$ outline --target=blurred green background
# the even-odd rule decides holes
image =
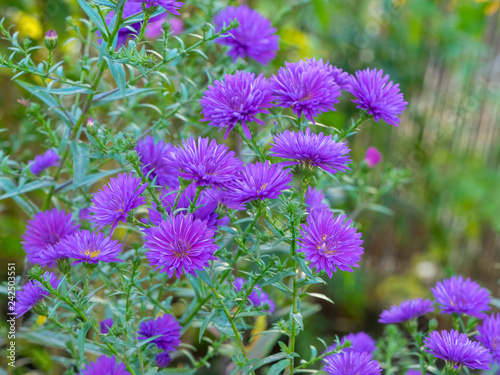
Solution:
[[[500,59],[499,0],[379,0],[323,1],[258,0],[245,2],[274,21],[281,38],[281,49],[277,59],[265,69],[271,75],[286,61],[307,57],[321,57],[351,73],[369,66],[383,69],[401,88],[409,105],[398,129],[381,122],[364,124],[361,134],[353,138],[353,160],[360,162],[369,146],[374,146],[382,152],[384,161],[370,172],[374,186],[380,185],[383,172],[394,166],[409,169],[411,177],[410,183],[384,196],[376,207],[367,199],[357,217],[365,244],[365,253],[360,268],[353,273],[337,273],[324,292],[336,302],[333,306],[325,302],[316,318],[306,321],[308,339],[299,340],[299,349],[307,353],[309,344],[319,335],[327,340],[352,331],[364,330],[375,335],[382,329],[376,321],[381,310],[406,298],[429,297],[429,289],[437,280],[451,273],[459,273],[477,280],[497,297],[500,262],[500,141],[498,120],[500,109]],[[0,11],[10,24],[15,23],[21,35],[41,42],[46,29],[53,28],[65,39],[65,18],[79,11],[75,0],[3,0]],[[20,239],[25,227],[26,216],[9,201],[0,201],[0,262],[16,261],[21,272],[23,255]],[[0,134],[0,148],[7,148],[7,135],[18,130],[25,112],[17,100],[23,97],[21,90],[11,80],[11,72],[0,68],[0,124],[6,131]],[[320,122],[342,127],[356,112],[347,94],[343,96],[339,111],[321,116]],[[355,206],[351,198],[331,187],[326,192],[332,206]],[[18,158],[28,160],[36,151],[26,150]],[[280,16],[286,7],[297,4],[293,11]],[[34,142],[40,136],[32,134]]]

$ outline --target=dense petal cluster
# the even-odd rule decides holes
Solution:
[[[234,174],[241,169],[242,162],[234,156],[236,154],[232,151],[228,151],[228,146],[217,144],[215,140],[210,141],[209,138],[203,138],[199,137],[197,142],[193,137],[183,141],[182,146],[176,146],[175,151],[171,151],[165,160],[179,170],[181,177],[188,180],[193,180],[197,186],[203,186],[222,187],[229,182],[234,179]]]
[[[340,88],[342,90],[349,90],[350,87],[349,82],[349,77],[350,77],[349,73],[345,72],[340,68],[335,67],[334,65],[330,70],[332,75],[335,82]]]
[[[213,254],[218,248],[214,241],[214,231],[208,228],[205,222],[194,218],[191,213],[184,215],[178,215],[175,217],[169,217],[167,221],[163,221],[157,226],[145,231],[145,247],[150,250],[145,254],[151,265],[172,277],[175,274],[178,278],[183,274],[189,273],[194,275],[196,270],[201,270],[209,266],[208,261],[216,259]]]
[[[485,318],[482,323],[477,329],[479,334],[475,336],[478,341],[482,343],[484,347],[490,351],[496,360],[500,362],[500,314],[492,314]]]
[[[481,286],[469,278],[465,279],[461,276],[454,276],[449,279],[445,279],[441,282],[438,282],[431,290],[437,302],[443,313],[450,314],[456,313],[459,314],[465,314],[479,318],[483,318],[487,315],[483,312],[489,310],[490,295],[488,290],[480,287]]]
[[[322,203],[325,197],[321,189],[313,188],[309,185],[305,195],[305,202],[308,212],[311,213],[318,210],[329,210],[329,207],[326,203]]]
[[[455,330],[447,331],[444,330],[440,332],[434,331],[430,333],[428,337],[424,339],[424,343],[427,348],[426,351],[438,358],[440,358],[454,365],[455,369],[461,366],[465,366],[471,369],[482,369],[486,370],[490,369],[489,363],[493,360],[491,354],[477,342],[471,341],[466,335]]]
[[[47,247],[36,254],[36,263],[43,267],[52,267],[56,265],[57,261],[69,258],[64,250],[60,245],[61,241],[58,245],[47,245]]]
[[[128,0],[128,3],[142,3],[146,4],[147,7],[156,6],[160,6],[162,7],[169,12],[176,15],[180,15],[178,9],[182,7],[184,3],[173,0]],[[129,6],[131,5],[126,5]]]
[[[151,180],[155,179],[155,185],[175,189],[179,189],[178,170],[175,168],[164,159],[173,148],[170,144],[162,141],[155,142],[154,138],[152,136],[148,136],[137,143],[136,150],[140,158],[141,168],[145,176],[148,175]]]
[[[319,167],[328,172],[334,174],[339,171],[344,172],[349,169],[346,164],[352,163],[348,156],[350,151],[345,142],[338,142],[334,141],[331,135],[326,136],[322,133],[316,134],[312,133],[309,127],[305,132],[299,131],[298,133],[287,130],[285,132],[276,134],[273,139],[270,150],[272,156],[294,160],[281,163],[286,166],[290,165],[303,164],[315,167]]]
[[[295,63],[285,62],[285,67],[281,67],[276,75],[271,78],[272,87],[279,106],[292,108],[294,114],[300,117],[304,114],[305,118],[314,123],[314,118],[321,113],[335,110],[334,104],[338,103],[338,98],[340,95],[340,88],[336,83],[331,73],[329,64],[324,64],[322,60],[308,59],[307,61],[301,60]]]
[[[345,336],[339,341],[342,346],[347,340],[351,343],[350,347],[342,349],[342,351],[346,352],[350,351],[364,353],[362,352],[373,353],[376,349],[376,344],[374,339],[365,332],[360,332],[356,333],[351,333]],[[336,343],[327,348],[327,351],[333,351],[336,347]]]
[[[121,247],[118,241],[110,239],[100,232],[91,232],[87,230],[82,230],[62,240],[60,244],[61,250],[68,258],[77,259],[73,264],[83,263],[96,264],[100,261],[103,262],[123,262],[117,256],[121,251]]]
[[[38,155],[28,163],[31,164],[30,171],[35,175],[37,175],[46,169],[53,166],[57,166],[59,163],[59,155],[53,150],[49,149],[43,154]]]
[[[167,368],[171,361],[171,357],[169,353],[164,351],[165,352],[161,352],[156,356],[155,361],[156,365],[160,368]]]
[[[24,285],[22,290],[16,293],[16,297],[15,312],[18,318],[23,315],[37,305],[41,301],[45,299],[45,297],[49,296],[50,294],[43,286],[39,281],[35,280],[30,280]],[[50,272],[45,272],[42,276],[45,281],[49,282],[54,289],[57,289],[61,281],[57,279],[56,275]]]
[[[234,75],[226,74],[223,80],[217,80],[205,91],[204,96],[200,101],[202,108],[202,113],[204,117],[201,121],[209,122],[209,125],[226,129],[224,138],[226,139],[230,132],[237,124],[241,124],[246,137],[251,139],[251,133],[247,124],[254,122],[264,125],[264,121],[260,120],[255,116],[259,113],[271,113],[266,109],[273,106],[272,102],[274,99],[270,84],[266,78],[261,74],[255,78],[255,73],[240,71],[236,71]]]
[[[433,311],[434,311],[433,301],[426,299],[418,298],[418,299],[403,301],[399,306],[395,305],[388,310],[384,310],[381,314],[379,320],[380,323],[388,324],[393,323],[398,323],[416,318],[417,318]]]
[[[271,22],[256,11],[245,5],[241,5],[237,7],[231,6],[224,9],[214,17],[213,21],[216,26],[216,32],[220,32],[224,26],[228,27],[233,20],[237,20],[240,25],[236,28],[231,30],[219,37],[215,42],[230,47],[228,54],[235,62],[239,58],[249,57],[264,65],[274,59],[279,48],[279,38],[276,34],[277,29],[271,26]]]
[[[70,214],[55,208],[48,211],[43,211],[36,214],[28,222],[26,230],[23,236],[23,247],[26,253],[28,261],[32,263],[38,263],[42,261],[43,265],[53,266],[54,260],[49,260],[44,262],[44,259],[40,259],[40,255],[47,254],[46,251],[50,253],[55,252],[60,240],[76,232],[79,228],[79,224],[73,221]],[[49,246],[53,248],[48,249]]]
[[[298,239],[299,245],[299,251],[305,254],[305,259],[311,262],[311,267],[315,267],[318,272],[324,270],[331,279],[332,272],[336,272],[337,268],[343,271],[348,271],[352,272],[352,267],[359,267],[357,263],[363,253],[361,234],[354,228],[350,226],[352,222],[351,220],[346,221],[346,215],[338,216],[334,218],[331,212],[327,210],[313,212],[307,219],[307,224],[303,224],[301,230],[302,238]]]
[[[157,345],[160,349],[167,351],[174,351],[181,343],[180,336],[181,338],[181,326],[173,316],[168,314],[165,314],[160,317],[143,321],[140,325],[137,333],[139,339],[144,340],[160,335],[161,336],[151,341],[151,342]]]
[[[267,293],[263,292],[261,287],[257,284],[253,286],[251,293],[248,296],[248,301],[254,305],[252,306],[263,308],[263,310],[272,314],[275,309],[275,303]],[[242,278],[235,278],[233,285],[236,291],[240,291],[243,289],[246,291],[246,288],[244,288],[245,280]]]
[[[103,189],[94,194],[92,201],[91,211],[93,215],[90,221],[100,230],[107,225],[111,225],[111,234],[121,220],[125,224],[129,212],[138,207],[146,202],[145,198],[141,196],[146,188],[146,184],[141,185],[141,179],[133,176],[131,171],[130,174],[119,174],[116,178],[112,178],[108,185],[104,186]]]
[[[117,363],[116,358],[114,357],[101,356],[94,362],[90,362],[78,375],[130,375],[130,373],[126,370],[126,366],[122,363]]]
[[[367,352],[361,352],[350,351],[348,352],[343,352],[326,357],[323,361],[324,365],[324,371],[330,375],[379,375],[382,370],[378,362],[372,359],[372,355]]]
[[[399,84],[394,85],[392,81],[388,82],[390,77],[387,75],[383,76],[383,70],[371,69],[367,68],[366,70],[358,71],[349,78],[350,91],[356,98],[353,102],[359,105],[356,107],[364,110],[373,117],[377,123],[381,118],[390,125],[399,126],[400,121],[399,117],[406,108],[407,103],[399,89]]]
[[[366,152],[364,160],[369,168],[373,168],[374,167],[381,162],[382,158],[382,154],[374,147],[369,147]]]
[[[284,170],[282,166],[278,164],[271,164],[268,160],[263,164],[259,162],[252,164],[247,164],[240,173],[235,176],[235,180],[227,186],[228,194],[231,198],[234,205],[243,204],[253,200],[276,199],[286,189],[290,188],[290,184],[292,179],[292,174],[288,171]]]

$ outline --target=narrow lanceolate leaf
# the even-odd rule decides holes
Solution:
[[[73,141],[69,143],[73,157],[73,189],[76,189],[81,183],[84,179],[86,175],[89,163],[88,150],[86,144],[82,143],[77,143]]]
[[[97,27],[102,35],[106,37],[107,40],[109,37],[107,33],[106,28],[102,19],[96,11],[84,0],[77,0],[80,6],[90,19]]]
[[[125,97],[126,83],[126,79],[125,70],[123,64],[116,62],[111,59],[107,57],[105,57],[105,59],[109,67],[113,77],[122,96],[123,97]]]
[[[267,375],[280,375],[283,370],[290,364],[290,361],[288,359],[284,359],[276,363],[270,367],[267,373]]]
[[[84,362],[85,346],[85,342],[87,333],[89,330],[91,326],[91,322],[87,322],[80,330],[78,334],[78,348],[80,356],[80,361]]]
[[[214,319],[218,313],[218,309],[214,309],[205,319],[203,322],[202,326],[200,327],[199,338],[200,343],[204,333],[204,332],[210,323],[213,322]]]

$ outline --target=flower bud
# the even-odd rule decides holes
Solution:
[[[45,36],[44,43],[47,49],[50,51],[54,50],[57,47],[58,43],[58,38],[57,34],[55,30],[51,29],[52,30],[48,30]]]
[[[60,259],[58,260],[57,261],[57,267],[60,272],[64,275],[70,274],[69,273],[71,269],[71,265],[68,259]]]
[[[136,165],[134,164],[138,163],[138,155],[136,151],[134,150],[130,152],[126,155],[126,160],[130,162],[131,164]]]
[[[42,270],[40,266],[39,265],[35,265],[29,270],[28,274],[31,280],[36,280],[40,279],[42,272]]]
[[[169,32],[171,28],[171,24],[169,22],[166,22],[162,23],[162,28],[165,34],[169,34],[167,33]]]
[[[92,118],[89,118],[87,122],[87,130],[89,134],[95,137],[98,133],[98,129],[97,128],[94,124],[94,122]]]
[[[237,28],[240,24],[238,21],[239,20],[233,19],[235,20],[232,20],[229,26],[233,29]]]
[[[39,303],[35,305],[33,309],[35,313],[41,316],[48,316],[49,312],[48,313],[48,309],[44,302],[39,302]]]
[[[210,30],[210,26],[209,25],[205,23],[205,25],[204,23],[201,27],[201,30],[205,33],[209,31]]]
[[[437,320],[433,318],[434,319],[429,320],[428,324],[428,328],[429,332],[434,331],[436,330],[438,326],[438,322]]]
[[[142,2],[142,8],[144,12],[147,16],[151,16],[152,15],[158,10],[159,6],[158,4],[154,5],[155,4],[147,6],[149,5],[147,4],[152,2]]]

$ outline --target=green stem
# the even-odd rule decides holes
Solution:
[[[203,187],[201,186],[197,186],[195,196],[193,200],[191,201],[189,209],[189,212],[192,213],[194,212],[196,205],[197,202],[201,192],[203,189]]]
[[[369,115],[364,111],[362,111],[360,116],[356,123],[353,124],[347,131],[343,132],[341,137],[340,137],[338,141],[343,140],[343,139],[349,137],[351,134],[349,134],[353,132],[367,119],[373,117],[373,115]]]
[[[296,322],[294,316],[298,313],[297,306],[298,295],[297,278],[297,265],[294,260],[294,267],[295,273],[292,280],[293,284],[293,288],[292,305],[290,314],[292,326],[289,346],[291,354],[295,352],[295,344],[297,331]],[[293,258],[296,252],[296,236],[295,219],[292,219],[291,231],[292,239],[290,249],[290,258],[294,259]],[[290,357],[290,375],[294,375],[294,357]]]

